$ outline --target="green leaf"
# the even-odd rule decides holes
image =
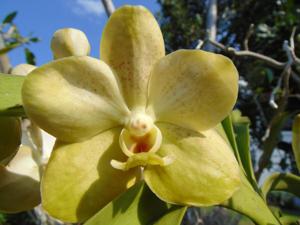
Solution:
[[[25,77],[23,76],[10,75],[4,74],[0,74],[0,116],[19,116],[24,115],[24,112],[22,107],[21,92],[22,85],[24,81]]]
[[[11,44],[1,49],[0,50],[0,55],[3,54],[4,54],[20,46],[22,44],[20,43],[15,43]]]
[[[295,215],[287,215],[289,216],[284,216],[280,217],[280,222],[284,225],[299,225],[300,219],[299,221],[299,216]]]
[[[222,125],[225,132],[228,140],[231,145],[239,163],[241,171],[241,179],[242,183],[240,189],[234,193],[232,197],[227,201],[221,204],[222,206],[233,210],[244,215],[249,217],[254,223],[261,225],[280,225],[280,223],[276,217],[272,212],[262,197],[257,191],[257,184],[255,180],[253,184],[248,181],[244,167],[247,163],[242,161],[240,155],[247,151],[248,147],[248,143],[242,143],[243,139],[247,139],[246,134],[248,127],[246,126],[239,127],[238,135],[242,135],[242,137],[236,137],[232,123],[232,118],[236,124],[238,123],[242,124],[248,121],[244,118],[239,116],[233,115],[234,116],[229,116],[222,121]],[[246,156],[243,156],[243,160],[245,160]],[[243,148],[242,150],[238,148]]]
[[[234,110],[231,115],[234,129],[234,130],[236,134],[236,140],[238,152],[241,160],[241,162],[246,174],[249,181],[256,190],[258,190],[258,188],[253,168],[250,151],[250,134],[249,132],[250,120],[246,117],[241,116],[241,112],[237,110]]]
[[[295,118],[293,123],[292,132],[292,147],[295,158],[296,164],[299,172],[300,170],[300,114],[298,114]]]
[[[257,171],[257,175],[260,175],[263,170],[263,169],[267,167],[270,161],[271,156],[280,138],[280,136],[282,128],[286,122],[290,117],[293,114],[288,112],[284,112],[278,114],[274,116],[271,122],[270,130],[268,136],[264,142],[263,145],[263,153],[259,161],[259,170]]]
[[[237,144],[235,138],[235,134],[233,129],[231,117],[229,116],[222,121],[222,126],[225,132],[227,139],[229,142],[232,148],[236,158],[239,164],[242,165],[242,163],[239,154]]]
[[[11,13],[6,16],[2,22],[3,24],[10,23],[12,22],[17,15],[17,12],[15,11]]]
[[[140,182],[118,198],[113,201],[95,215],[89,220],[84,225],[96,225],[100,224],[119,225],[179,225],[181,221],[186,210],[186,207],[176,206],[170,205],[164,202],[157,198],[143,182]]]
[[[242,184],[241,188],[237,191],[234,194],[231,199],[221,204],[225,207],[231,209],[244,215],[249,217],[254,223],[261,225],[281,225],[279,221],[275,216],[267,205],[263,198],[255,191],[247,179],[243,172],[241,172],[241,176]]]
[[[35,37],[31,38],[30,37],[29,41],[35,43],[39,42],[41,40],[39,38]]]
[[[265,181],[262,187],[262,191],[265,197],[271,191],[283,191],[291,193],[297,196],[298,197],[300,197],[300,177],[293,174],[287,173],[275,173],[271,175],[265,180]]]
[[[32,65],[36,65],[36,59],[34,54],[27,48],[24,49],[25,53],[26,61],[27,63]]]

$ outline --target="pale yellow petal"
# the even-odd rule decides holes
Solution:
[[[51,47],[53,55],[55,59],[71,56],[85,56],[89,55],[90,51],[90,45],[88,40],[85,34],[81,31],[77,29],[71,28],[63,28],[65,29],[60,29],[55,32],[52,38],[51,43]]]
[[[16,153],[21,143],[21,123],[19,119],[11,117],[0,117],[0,165],[6,165]]]
[[[7,167],[0,166],[0,211],[10,213],[20,212],[32,209],[40,203],[40,193],[39,174],[39,170],[38,166],[35,162],[32,157],[32,151],[29,147],[25,146],[21,146],[19,151],[9,164]]]
[[[42,180],[42,204],[45,210],[51,215],[64,221],[73,222],[84,221],[93,215],[108,203],[132,185],[139,179],[140,173],[138,168],[132,169],[125,172],[113,168],[110,164],[111,159],[116,159],[124,162],[127,158],[121,150],[118,143],[118,139],[121,129],[117,128],[100,134],[85,142],[70,144],[59,142],[56,143]]]
[[[27,114],[39,127],[61,140],[68,141],[78,141],[94,135],[104,130],[114,127],[123,122],[122,120],[129,112],[120,93],[117,82],[112,71],[104,62],[87,56],[77,57],[73,56],[57,60],[36,69],[28,75],[24,83],[22,93],[24,107]]]
[[[154,166],[150,165],[145,168],[144,175],[145,180],[149,187],[158,197],[167,202],[182,205],[205,206],[214,205],[222,202],[231,197],[234,192],[240,187],[240,180],[239,167],[231,150],[227,144],[217,132],[213,130],[209,130],[201,133],[179,127],[174,125],[159,123],[158,126],[161,130],[163,134],[163,143],[160,150],[156,153],[163,157],[172,157],[173,162],[166,166]]]
[[[103,60],[110,65],[117,74],[119,78],[123,93],[126,101],[130,109],[143,108],[145,107],[147,98],[147,86],[151,70],[154,64],[165,54],[163,38],[158,24],[153,15],[145,8],[141,6],[124,6],[114,12],[109,19],[105,28],[104,29],[101,42],[101,51],[100,55]]]
[[[180,50],[166,56],[155,65],[151,75],[149,86],[149,95],[148,112],[155,115],[156,120],[173,123],[178,125],[197,130],[205,130],[215,126],[230,113],[236,101],[238,92],[238,73],[234,65],[231,60],[224,56],[199,50]]]
[[[29,64],[20,64],[18,65],[12,69],[11,74],[16,75],[20,75],[25,76],[36,68],[37,67]]]

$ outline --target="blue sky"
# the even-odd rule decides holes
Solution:
[[[50,48],[50,41],[53,33],[58,29],[66,27],[76,28],[82,30],[87,36],[90,42],[92,48],[91,55],[94,57],[99,57],[99,46],[102,30],[107,20],[107,17],[102,5],[101,0],[53,0],[49,1],[43,0],[0,0],[0,18],[1,20],[9,13],[13,11],[19,11],[15,21],[21,33],[25,36],[31,34],[41,39],[40,43],[34,43],[29,46],[30,50],[35,54],[37,61],[37,65],[41,65],[52,60],[52,56]],[[159,6],[155,0],[114,0],[115,7],[119,7],[125,4],[139,5],[143,5],[154,13],[159,10]],[[25,62],[25,57],[22,48],[12,50],[9,54],[12,66]]]

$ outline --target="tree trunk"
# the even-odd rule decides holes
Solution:
[[[215,41],[216,40],[217,28],[217,0],[208,0],[207,5],[206,24],[206,39]],[[205,50],[210,51],[214,51],[215,48],[209,43],[207,43],[204,47]]]
[[[110,17],[111,14],[115,11],[115,7],[112,1],[113,0],[102,0],[102,3],[104,7],[108,17]]]

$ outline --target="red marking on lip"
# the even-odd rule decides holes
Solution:
[[[136,144],[133,149],[133,153],[138,153],[147,152],[151,149],[151,145],[149,145],[150,141],[150,136],[151,135],[147,134],[141,137],[131,136],[132,141]]]

